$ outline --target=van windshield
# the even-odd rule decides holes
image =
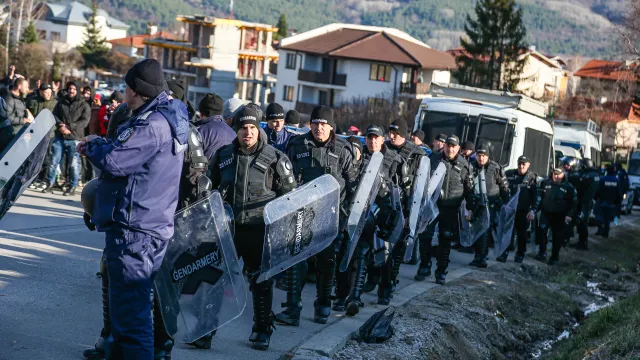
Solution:
[[[449,135],[455,134],[460,138],[461,142],[468,141],[473,142],[477,147],[480,143],[489,147],[489,157],[503,165],[508,165],[511,154],[515,130],[515,126],[508,123],[507,119],[485,115],[473,116],[469,116],[465,114],[431,111],[422,111],[420,118],[419,128],[425,132],[425,141],[432,141],[438,134],[443,133]]]
[[[628,175],[639,176],[640,176],[640,160],[636,159],[631,159],[633,160],[630,160],[627,167],[627,171]]]

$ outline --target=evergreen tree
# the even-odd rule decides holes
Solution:
[[[465,27],[466,38],[461,38],[461,43],[464,50],[463,54],[457,57],[458,67],[455,76],[461,84],[492,89],[499,89],[514,90],[520,80],[520,76],[525,64],[525,59],[519,56],[528,49],[525,43],[526,31],[523,22],[521,9],[517,8],[514,0],[479,0],[475,7],[475,19],[468,15]]]
[[[288,30],[287,25],[286,14],[282,13],[280,17],[276,26],[279,30],[274,34],[274,38],[275,40],[279,40],[288,36]]]
[[[61,80],[61,62],[62,55],[56,51],[54,54],[53,59],[53,63],[51,73],[51,77],[52,81],[56,82]]]
[[[85,61],[85,67],[95,67],[102,68],[106,66],[109,49],[106,43],[106,38],[102,37],[100,28],[97,23],[96,19],[98,10],[97,1],[94,0],[92,4],[92,13],[89,19],[89,23],[85,32],[85,38],[82,46],[78,49],[83,56]]]
[[[28,44],[39,43],[40,41],[37,32],[33,23],[31,21],[23,33],[22,42]]]

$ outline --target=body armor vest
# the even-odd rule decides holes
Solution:
[[[219,153],[220,181],[220,187],[223,198],[232,205],[235,220],[238,225],[264,225],[263,214],[264,206],[270,201],[276,198],[277,194],[271,189],[271,184],[267,184],[269,169],[278,159],[276,149],[265,144],[258,152],[248,155],[239,154],[234,144],[222,147]]]
[[[520,191],[518,202],[518,211],[529,211],[536,203],[537,191],[535,182],[537,177],[535,174],[529,171],[524,175],[520,175],[517,170],[513,169],[507,171],[505,174],[509,183],[510,192],[513,196],[517,191],[519,187]]]
[[[309,146],[308,143],[314,143],[310,134],[309,134],[291,144],[296,157],[290,160],[294,162],[297,173],[296,175],[299,185],[307,183],[325,174],[331,174],[338,182],[342,192],[345,186],[345,182],[341,174],[341,170],[340,157],[344,148],[348,145],[347,141],[336,136],[332,144],[329,143],[322,147]]]
[[[565,181],[559,184],[554,183],[552,180],[548,179],[543,182],[542,186],[545,192],[542,202],[542,208],[544,212],[552,213],[567,214],[573,208],[573,191],[575,191],[571,184]]]
[[[455,160],[451,161],[445,158],[443,153],[437,153],[431,160],[431,168],[433,172],[441,161],[444,163],[446,168],[446,174],[443,183],[440,197],[438,201],[439,206],[458,208],[464,199],[464,191],[463,176],[470,176],[464,173],[464,168],[468,166],[468,164],[459,154]]]

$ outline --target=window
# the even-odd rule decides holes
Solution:
[[[319,93],[319,105],[325,105],[325,106],[329,105],[328,100],[328,92],[323,90],[320,90]]]
[[[541,176],[546,176],[550,173],[551,161],[552,157],[550,157],[551,151],[552,137],[550,134],[544,133],[527,127],[525,134],[524,153],[522,154],[531,160],[530,172],[531,171]]]
[[[293,101],[294,97],[294,87],[292,86],[286,86],[285,84],[284,89],[284,95],[283,100],[286,101]]]
[[[297,64],[296,65],[297,60],[296,58],[296,54],[294,54],[288,53],[286,56],[286,68],[289,69],[295,69]]]
[[[37,32],[39,40],[46,40],[46,31],[44,30],[37,30]]]
[[[52,42],[53,41],[61,41],[61,33],[59,32],[51,32],[50,34]]]
[[[391,74],[391,66],[389,65],[375,64],[371,64],[370,71],[370,80],[375,81],[390,82]]]

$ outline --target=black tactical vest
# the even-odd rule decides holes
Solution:
[[[573,206],[573,198],[575,189],[571,185],[571,184],[565,181],[559,184],[554,183],[552,180],[548,179],[543,182],[542,186],[545,191],[544,197],[542,200],[542,211],[549,213],[556,213],[566,215],[570,211]]]
[[[454,161],[446,159],[442,151],[431,158],[431,168],[433,172],[438,166],[440,162],[444,163],[446,168],[446,174],[443,183],[440,197],[438,201],[439,206],[456,208],[460,206],[464,198],[464,180],[463,176],[468,176],[471,174],[465,174],[465,168],[468,168],[468,163],[459,154]]]
[[[578,200],[579,204],[586,205],[591,205],[593,201],[595,195],[598,189],[600,180],[600,175],[596,169],[585,169],[581,174],[580,181],[580,185],[577,189],[578,193]]]
[[[333,141],[331,140],[321,147],[316,147],[311,134],[298,137],[289,145],[292,149],[294,156],[289,160],[293,161],[295,174],[299,185],[307,183],[325,174],[331,174],[338,182],[342,192],[345,187],[345,182],[341,173],[341,168],[340,157],[344,148],[348,145],[348,141],[336,136]]]
[[[500,171],[500,165],[494,161],[490,160],[486,167],[485,172],[486,194],[488,201],[492,202],[500,199],[500,189],[496,182],[496,174]],[[474,166],[474,176],[478,176],[483,167],[476,163]]]
[[[506,176],[508,181],[511,195],[515,195],[519,187],[520,191],[518,202],[518,211],[529,211],[535,203],[537,194],[536,183],[537,175],[529,171],[524,175],[520,175],[516,169],[511,169],[506,172]]]
[[[270,146],[263,145],[262,149],[251,155],[240,154],[235,144],[231,144],[221,148],[218,154],[221,182],[219,187],[225,200],[231,204],[233,209],[235,222],[239,225],[264,225],[263,210],[266,204],[278,196],[273,190],[268,178],[269,169],[278,159],[276,149]]]

